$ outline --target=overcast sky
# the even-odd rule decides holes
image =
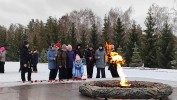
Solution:
[[[38,19],[42,20],[46,23],[46,19],[50,16],[54,17],[59,18],[67,13],[69,13],[73,10],[78,10],[86,8],[92,9],[94,13],[101,17],[102,18],[104,18],[104,15],[112,8],[121,8],[123,11],[127,9],[131,6],[134,8],[133,18],[137,21],[138,24],[144,25],[144,21],[149,7],[154,3],[155,3],[160,6],[172,8],[177,6],[176,4],[176,0],[0,0],[0,25],[3,25],[7,27],[12,23],[19,23],[23,25],[27,25],[30,20],[33,19]]]

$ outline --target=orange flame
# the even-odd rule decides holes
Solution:
[[[121,86],[129,86],[132,84],[128,84],[125,77],[126,77],[123,71],[123,67],[122,69],[121,64],[124,64],[125,62],[125,60],[121,57],[123,56],[121,56],[116,52],[111,52],[111,51],[111,49],[107,49],[105,50],[110,50],[110,51],[107,51],[108,55],[109,53],[111,60],[110,58],[110,62],[118,63],[117,64],[117,70],[121,80],[120,83]],[[106,43],[106,47],[110,47],[112,46],[108,46],[110,45]]]

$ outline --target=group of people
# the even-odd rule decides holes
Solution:
[[[58,73],[58,77],[59,81],[63,81],[65,78],[66,80],[73,79],[80,80],[82,77],[84,72],[83,61],[82,61],[85,56],[87,72],[87,78],[92,78],[93,76],[93,69],[96,64],[97,71],[96,78],[106,78],[105,70],[106,64],[106,63],[110,64],[109,65],[108,71],[109,69],[113,77],[119,77],[117,70],[117,64],[113,62],[109,62],[111,61],[108,58],[108,62],[106,62],[105,56],[109,56],[106,52],[103,44],[99,44],[98,48],[96,51],[93,49],[93,45],[89,44],[87,49],[82,49],[82,47],[80,44],[76,46],[76,47],[74,50],[70,44],[69,45],[57,43],[52,43],[49,48],[47,53],[48,67],[49,71],[50,69],[49,76],[49,81],[55,80]],[[24,43],[20,50],[20,62],[21,78],[24,83],[26,81],[25,77],[25,73],[28,72],[28,81],[31,81],[31,78],[32,68],[34,72],[37,72],[37,67],[38,59],[37,51],[35,50],[32,52],[29,51],[29,43],[26,41],[24,41]],[[115,45],[111,45],[111,51],[113,52],[115,51],[114,46]],[[1,52],[1,48],[0,50]]]
[[[70,45],[68,45],[68,46],[64,44],[61,47],[60,43],[55,43],[57,44],[51,44],[51,46],[47,53],[48,65],[48,67],[50,71],[49,76],[49,81],[55,80],[59,69],[59,73],[58,75],[59,81],[63,81],[63,79],[81,79],[82,75],[83,75],[84,71],[82,60],[80,55],[78,54],[81,52],[76,53],[72,50],[72,46]]]
[[[108,63],[109,63],[109,69],[112,75],[112,77],[119,77],[117,70],[117,64],[114,62],[109,62],[111,61],[109,55],[107,55],[103,44],[99,44],[98,50],[94,51],[93,47],[94,46],[90,44],[86,50],[81,48],[81,46],[80,44],[76,46],[77,47],[73,50],[71,45],[70,44],[68,45],[63,44],[61,47],[59,42],[56,44],[52,44],[51,47],[47,53],[48,65],[50,72],[49,76],[49,80],[55,80],[58,72],[60,73],[58,75],[59,81],[63,81],[63,79],[81,79],[82,76],[84,72],[83,64],[82,60],[85,56],[86,62],[87,74],[87,78],[92,78],[93,76],[93,71],[94,65],[96,65],[97,71],[96,79],[101,77],[104,78],[106,77],[105,72],[106,61],[105,57],[107,56],[109,57]],[[111,52],[115,52],[114,45],[111,45]]]

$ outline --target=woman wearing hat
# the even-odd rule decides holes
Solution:
[[[56,56],[57,58],[58,50],[56,49],[59,49],[59,45],[57,44],[53,44],[52,42],[51,46],[51,50],[50,48],[47,53],[48,67],[49,71],[50,69],[49,78],[50,83],[53,79],[54,81],[57,75],[58,70],[57,65]]]
[[[0,50],[0,73],[4,73],[5,58],[6,52],[6,51],[4,47],[1,47]]]
[[[100,71],[103,79],[104,78],[106,77],[105,74],[105,59],[106,53],[102,44],[99,44],[99,48],[96,50],[95,57],[96,61],[97,73],[96,78],[100,78]]]
[[[63,81],[63,79],[67,79],[67,75],[66,62],[67,57],[66,53],[67,47],[65,44],[63,44],[60,51],[59,52],[57,56],[57,67],[59,68],[59,72],[58,77],[59,77],[59,81]]]
[[[67,55],[66,63],[67,73],[67,78],[68,80],[72,78],[73,77],[72,74],[73,63],[75,60],[75,55],[72,49],[72,46],[69,44],[67,47],[66,55]]]

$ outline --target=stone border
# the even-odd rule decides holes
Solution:
[[[129,82],[131,85],[131,87],[125,87],[127,88],[119,87],[120,85],[115,87],[111,84],[119,84],[119,81],[117,80],[108,80],[106,81],[97,81],[87,82],[83,84],[79,87],[79,91],[82,95],[94,98],[98,97],[103,98],[124,99],[157,99],[161,99],[168,98],[169,95],[172,94],[173,90],[172,87],[166,84],[158,83],[154,82],[140,81],[129,81]],[[138,87],[140,88],[137,88]]]

